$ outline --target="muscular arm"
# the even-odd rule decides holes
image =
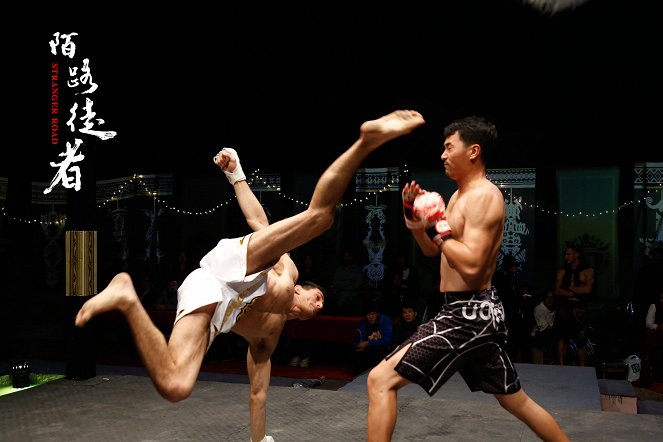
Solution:
[[[594,282],[594,268],[587,268],[580,273],[581,285],[578,286],[573,284],[573,280],[572,282],[571,289],[574,293],[582,295],[586,295],[591,294]]]
[[[555,285],[555,294],[559,296],[570,298],[576,296],[573,292],[567,289],[562,288],[562,282],[565,271],[563,268],[557,271]]]
[[[253,193],[246,181],[238,181],[233,186],[238,202],[247,222],[253,231],[259,230],[269,225],[267,217],[262,206]]]
[[[250,413],[251,440],[256,441],[261,441],[265,437],[266,417],[266,405],[271,373],[271,362],[270,358],[275,348],[278,341],[278,335],[271,335],[266,338],[251,338],[247,339],[249,343],[247,355],[247,370],[250,383],[250,397],[249,401]]]
[[[419,246],[423,254],[428,257],[434,257],[439,256],[440,252],[440,247],[435,244],[428,236],[424,229],[417,230],[411,230],[412,233],[415,240]]]
[[[503,226],[505,214],[503,198],[500,191],[491,184],[472,191],[454,201],[455,195],[450,202],[447,218],[452,231],[452,239],[443,242],[440,247],[442,254],[441,270],[442,284],[441,289],[450,291],[459,290],[482,290],[491,286],[491,279],[495,269],[497,254],[502,243]]]
[[[257,199],[244,178],[243,172],[242,178],[232,184],[242,212],[245,217],[247,222],[253,231],[259,230],[269,225],[268,219],[261,204]],[[214,159],[215,164],[223,171],[227,174],[236,170],[239,160],[235,160],[237,154],[229,152],[224,147]]]

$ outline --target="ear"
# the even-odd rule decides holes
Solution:
[[[303,287],[301,285],[297,284],[294,287],[294,294],[297,295],[301,294],[301,292],[303,289]]]
[[[475,159],[479,158],[481,147],[479,144],[473,144],[468,147],[470,158],[471,160],[475,160]]]

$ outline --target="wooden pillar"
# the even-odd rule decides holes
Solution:
[[[89,298],[97,294],[97,231],[66,231],[66,304],[67,308],[66,375],[67,379],[82,380],[96,376],[96,361],[94,349],[94,341],[93,322],[89,323],[83,328],[75,327],[74,318],[81,307]]]

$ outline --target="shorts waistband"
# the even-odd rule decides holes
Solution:
[[[440,292],[440,294],[444,296],[448,296],[458,298],[463,298],[470,297],[474,295],[477,295],[481,292],[477,291],[449,291],[445,292]]]
[[[494,289],[490,288],[491,289],[487,289],[479,291],[454,291],[440,292],[441,295],[448,298],[461,299],[468,299],[474,296],[479,295],[483,295],[492,293]]]

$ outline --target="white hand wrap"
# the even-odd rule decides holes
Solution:
[[[239,158],[236,151],[232,148],[224,147],[223,150],[227,151],[232,157],[236,161],[236,166],[233,172],[223,171],[232,185],[239,181],[245,181],[246,177],[242,169]]]
[[[402,193],[403,212],[405,221],[406,227],[411,230],[417,230],[422,229],[426,227],[425,221],[414,217],[413,210],[413,205],[416,195],[411,192],[405,192],[405,188]]]
[[[415,219],[411,219],[406,216],[408,215],[404,215],[405,223],[407,228],[411,230],[418,230],[423,229],[427,226],[424,220]]]
[[[265,437],[259,442],[275,442],[272,436],[265,435]],[[252,440],[250,441],[252,442]]]
[[[429,237],[437,246],[441,246],[442,243],[447,240],[452,238],[452,232],[450,227],[446,218],[441,218],[431,227],[427,231]]]

